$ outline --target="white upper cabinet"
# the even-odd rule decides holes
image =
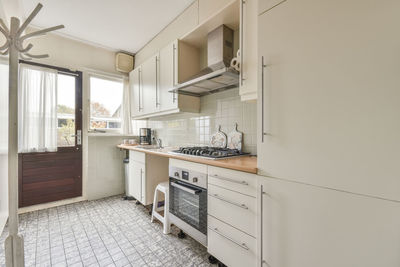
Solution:
[[[264,194],[259,197],[260,202],[259,231],[260,240],[258,266],[283,267],[373,267],[381,266],[390,267],[400,267],[400,203],[363,196],[275,179],[260,177],[260,194],[262,185]]]
[[[160,95],[159,100],[161,105],[161,109],[165,111],[178,108],[178,98],[176,93],[168,92],[177,84],[178,76],[178,42],[177,40],[160,50],[159,59],[160,69],[159,78],[160,84],[159,89]]]
[[[288,0],[258,0],[258,14],[261,14],[269,10],[283,2]]]
[[[159,97],[158,74],[158,53],[145,61],[141,66],[141,83],[143,95],[143,106],[142,106],[144,114],[148,114],[156,112],[159,108],[160,103],[159,102]]]
[[[143,114],[142,103],[143,100],[142,95],[142,90],[140,81],[141,79],[141,68],[139,67],[131,71],[129,75],[130,96],[131,112],[133,117],[142,115]]]
[[[399,159],[400,143],[399,139],[400,129],[400,84],[399,65],[400,37],[398,33],[400,1],[358,0],[319,1],[307,0],[287,0],[259,17],[258,33],[259,47],[259,60],[258,159],[258,166],[260,174],[394,200],[400,200],[400,176]]]
[[[191,64],[179,61],[179,53],[184,55],[187,50],[186,46],[180,46],[178,40],[176,40],[162,49],[156,54],[134,69],[130,74],[130,78],[132,117],[134,119],[142,119],[180,112],[187,112],[196,113],[200,112],[200,99],[197,97],[184,95],[180,95],[170,92],[179,82],[180,78],[178,70],[180,65],[182,67],[186,66],[190,70]]]
[[[239,38],[241,55],[240,53],[241,71],[239,81],[239,91],[242,101],[257,100],[257,63],[258,59],[257,54],[257,24],[258,20],[257,13],[257,4],[258,0],[240,0],[240,36]]]

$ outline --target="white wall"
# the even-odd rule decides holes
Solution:
[[[2,126],[0,129],[0,232],[2,232],[4,226],[7,220],[8,216],[8,126],[7,128],[8,122],[8,67],[0,57],[0,125]]]
[[[54,34],[50,34],[43,37],[34,39],[31,41],[34,46],[32,50],[32,54],[40,54],[44,53],[49,54],[49,58],[38,60],[36,62],[82,71],[84,76],[83,87],[83,194],[83,198],[77,199],[94,199],[124,193],[124,183],[122,170],[122,155],[116,147],[122,141],[123,137],[89,137],[87,133],[89,99],[88,84],[87,80],[89,72],[93,71],[115,75],[122,75],[115,70],[115,52],[73,40]],[[103,159],[109,159],[105,163]],[[28,29],[29,32],[35,29]],[[119,158],[116,153],[120,154]]]

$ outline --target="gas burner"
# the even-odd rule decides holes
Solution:
[[[250,153],[245,153],[240,151],[237,149],[222,148],[203,146],[205,147],[182,147],[177,150],[170,152],[174,154],[178,154],[182,155],[183,154],[191,156],[207,158],[212,159],[221,159],[230,157],[234,157],[247,155]]]

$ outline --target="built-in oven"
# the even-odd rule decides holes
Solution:
[[[175,166],[170,166],[169,193],[169,210],[171,223],[172,223],[205,246],[207,245],[207,175],[202,173],[180,168]]]

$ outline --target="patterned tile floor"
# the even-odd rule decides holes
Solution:
[[[111,197],[94,201],[89,201],[27,213],[20,215],[20,233],[24,236],[25,248],[25,266],[32,266],[172,266],[176,267],[183,266],[209,266],[207,249],[189,237],[182,239],[177,238],[178,229],[173,227],[171,235],[162,235],[162,227],[160,223],[151,223],[149,213],[142,205],[137,205],[132,201],[124,201],[119,197]],[[0,266],[5,266],[4,251],[4,241],[7,236],[7,229],[0,235]]]

